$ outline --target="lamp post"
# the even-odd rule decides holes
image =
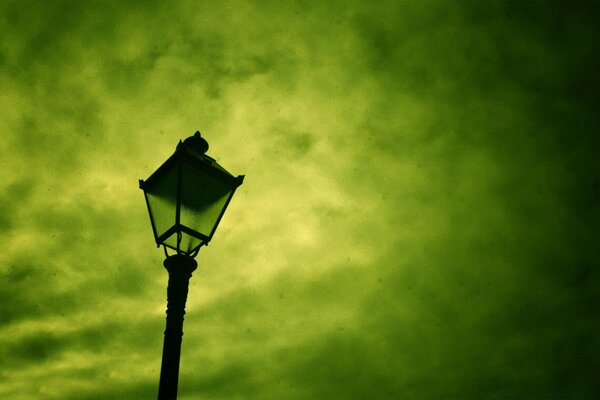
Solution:
[[[213,159],[205,154],[208,149],[208,144],[198,132],[178,144],[176,150],[146,181],[140,179],[139,184],[144,193],[152,227],[157,247],[163,246],[165,254],[164,266],[169,274],[167,293],[166,330],[165,328],[158,399],[177,399],[177,392],[183,325],[189,280],[197,265],[194,258],[202,246],[209,243],[237,187],[242,184],[244,176],[235,177],[228,172]]]

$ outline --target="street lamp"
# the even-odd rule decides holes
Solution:
[[[213,159],[205,154],[208,149],[208,143],[197,133],[178,144],[175,153],[164,162],[146,181],[140,180],[139,184],[144,193],[152,227],[157,247],[163,246],[166,258],[164,264],[169,274],[167,293],[167,312],[158,399],[176,399],[183,323],[189,280],[198,263],[194,259],[202,246],[209,243],[237,187],[242,184],[244,176],[235,177],[228,172]],[[169,255],[169,248],[173,254]]]

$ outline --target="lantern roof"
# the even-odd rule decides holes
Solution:
[[[159,179],[164,174],[179,160],[187,161],[199,168],[219,179],[223,180],[237,186],[241,185],[244,179],[244,174],[236,177],[231,174],[214,159],[205,153],[208,149],[208,144],[205,139],[201,137],[200,132],[196,131],[194,135],[178,143],[175,153],[168,158],[146,181],[140,180],[140,188],[144,189],[152,187],[155,181]]]

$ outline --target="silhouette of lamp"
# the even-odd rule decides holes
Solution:
[[[169,274],[167,293],[167,312],[158,399],[176,399],[177,391],[184,315],[190,277],[198,265],[194,258],[202,247],[210,242],[225,211],[238,186],[242,184],[244,176],[235,177],[228,172],[213,159],[205,154],[208,149],[208,143],[197,133],[178,144],[175,153],[164,162],[146,181],[140,179],[139,184],[144,193],[152,227],[157,247],[163,246],[166,258],[164,264]]]

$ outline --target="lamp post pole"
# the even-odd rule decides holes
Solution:
[[[178,380],[185,308],[188,291],[189,280],[193,272],[197,267],[197,263],[192,257],[182,254],[177,254],[167,257],[164,262],[164,265],[169,274],[169,278],[167,292],[166,328],[164,334],[164,338],[158,400],[175,400],[177,396]]]

